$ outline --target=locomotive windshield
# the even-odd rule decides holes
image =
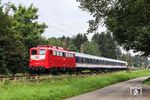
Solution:
[[[37,54],[37,50],[32,50],[31,53],[31,55],[36,55]]]
[[[45,55],[46,51],[45,49],[40,49],[39,51],[39,55]]]

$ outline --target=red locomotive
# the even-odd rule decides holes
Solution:
[[[29,69],[31,72],[34,71],[47,71],[45,70],[49,71],[64,70],[74,70],[75,68],[75,54],[73,52],[63,49],[62,47],[52,46],[41,45],[41,46],[31,48],[30,50],[30,54]]]
[[[53,72],[64,71],[62,72],[70,71],[68,72],[77,71],[81,72],[83,70],[88,70],[86,69],[93,71],[106,71],[122,70],[127,69],[127,62],[113,59],[102,57],[100,57],[92,55],[81,53],[74,52],[67,50],[66,50],[61,47],[53,46],[42,45],[40,46],[34,47],[30,49],[30,53],[29,70],[31,72],[42,72],[48,71]]]

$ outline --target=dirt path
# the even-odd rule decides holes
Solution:
[[[81,95],[77,96],[67,99],[68,100],[150,100],[150,86],[142,84],[141,84],[143,80],[144,80],[149,77],[141,77],[139,78],[133,79],[128,81],[122,82],[109,86],[106,87],[95,91],[91,92]],[[142,93],[141,96],[139,91],[140,91],[140,87],[142,87]],[[135,88],[139,88],[139,89],[137,89],[137,92],[136,89],[132,89],[134,90],[130,91],[132,86],[132,88]]]

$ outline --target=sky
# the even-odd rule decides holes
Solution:
[[[28,7],[31,3],[32,4],[39,9],[38,16],[39,14],[39,18],[38,21],[42,23],[43,22],[47,24],[48,26],[48,27],[44,33],[43,35],[48,38],[51,37],[60,37],[64,35],[66,36],[73,37],[71,36],[76,35],[79,33],[86,33],[86,32],[88,28],[88,20],[92,19],[92,16],[87,12],[83,11],[78,7],[79,5],[79,3],[74,0],[2,0],[3,3],[10,2],[11,2],[17,5],[20,4],[22,4]],[[101,32],[106,30],[104,27],[100,27],[99,30]],[[89,39],[91,38],[93,34],[90,34],[88,35]]]
[[[93,18],[92,17],[88,12],[83,11],[78,7],[79,5],[79,3],[74,0],[2,0],[2,4],[3,3],[11,2],[17,5],[22,4],[26,6],[27,7],[32,4],[39,9],[38,13],[39,17],[38,21],[41,23],[43,22],[47,24],[48,28],[46,30],[43,34],[46,38],[54,37],[59,38],[57,37],[67,36],[71,37],[78,34],[79,33],[86,33],[88,28],[88,21]],[[98,31],[101,32],[106,31],[106,28],[104,27],[99,27]],[[88,35],[89,41],[93,35],[92,33]],[[126,53],[126,51],[122,49],[120,50],[124,53]],[[129,52],[133,55],[135,55],[136,54],[131,51]]]

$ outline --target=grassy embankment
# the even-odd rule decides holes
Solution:
[[[150,77],[144,81],[142,82],[145,84],[150,85]]]
[[[94,75],[83,77],[74,75],[72,76],[66,75],[68,76],[55,76],[55,78],[51,78],[50,80],[44,80],[40,82],[35,82],[23,81],[25,82],[12,81],[0,82],[0,100],[42,100],[58,100],[81,94],[86,92],[95,90],[112,84],[134,78],[142,76],[150,75],[150,71],[148,70],[140,70],[142,71],[123,72],[108,73],[104,74]]]

